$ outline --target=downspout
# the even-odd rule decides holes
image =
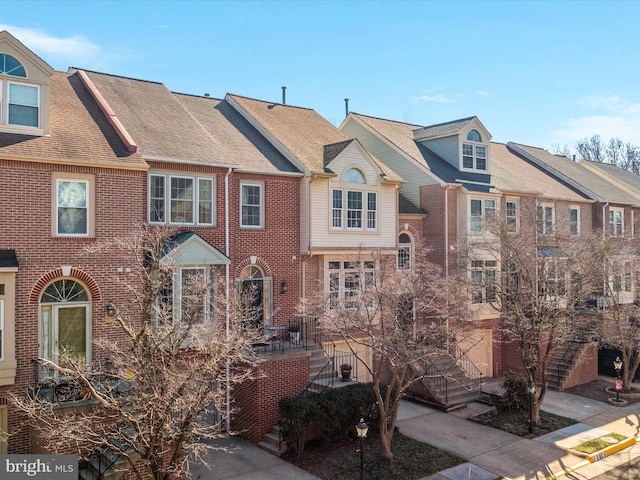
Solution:
[[[602,231],[603,241],[606,237],[606,210],[609,205],[609,201],[603,205],[602,210]]]
[[[225,176],[225,255],[230,258],[229,223],[229,175],[233,172],[230,166]],[[230,334],[230,304],[229,300],[230,290],[230,263],[225,264],[225,297],[227,301],[225,303],[225,321],[227,348]],[[226,366],[226,402],[225,419],[226,431],[230,433],[230,406],[231,402],[230,387],[230,361],[227,357]]]
[[[449,228],[449,224],[448,219],[449,221],[448,208],[448,192],[449,188],[448,184],[445,188],[445,203],[444,207],[445,221],[445,233],[444,246],[445,268],[445,276],[448,277],[449,275],[449,248],[448,244]]]
[[[603,240],[606,240],[606,215],[605,215],[607,207],[609,206],[609,202],[606,202],[602,208],[602,236]],[[607,293],[607,289],[608,277],[606,265],[606,261],[605,259],[604,271],[605,273],[603,281],[603,297],[606,298]]]

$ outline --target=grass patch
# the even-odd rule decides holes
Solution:
[[[364,456],[364,478],[368,480],[382,480],[393,479],[416,480],[465,462],[465,460],[434,447],[417,441],[396,432],[393,437],[392,448],[395,460],[391,463],[381,457],[379,443],[377,435],[371,434],[365,439]],[[285,457],[286,460],[322,479],[330,480],[352,480],[360,476],[360,441],[353,439],[347,439],[342,441],[327,443],[309,443],[299,458],[294,455]]]
[[[625,436],[615,433],[609,433],[607,435],[584,442],[578,446],[572,447],[572,449],[586,454],[591,454],[599,451],[605,449],[605,448],[618,443],[626,438]]]
[[[529,433],[529,412],[521,411],[506,411],[498,408],[498,414],[495,416],[484,421],[483,423],[494,428],[525,438],[534,438],[566,427],[578,423],[575,420],[546,412],[540,410],[540,415],[541,423],[533,425],[533,433]]]

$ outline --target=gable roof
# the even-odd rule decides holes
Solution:
[[[531,163],[543,169],[558,180],[575,189],[592,200],[624,205],[640,205],[638,198],[617,187],[598,174],[564,156],[552,154],[544,149],[509,142],[507,146],[510,150],[518,154]]]
[[[299,171],[289,162],[223,100],[170,92],[163,84],[89,71],[84,72],[138,146],[139,151],[147,160],[167,162],[231,167],[266,173],[286,172],[290,173]]]
[[[179,266],[184,265],[229,265],[231,260],[198,235],[191,231],[183,231],[176,234],[168,243],[162,251],[161,265]]]
[[[85,88],[77,73],[54,71],[50,78],[50,121],[49,136],[36,136],[11,133],[0,133],[0,158],[5,158],[65,164],[146,170],[148,166],[141,155],[129,152],[103,114],[94,99]]]
[[[431,139],[446,137],[456,135],[467,128],[469,124],[474,123],[482,130],[485,137],[487,137],[484,141],[488,141],[492,138],[488,131],[476,116],[475,116],[465,118],[439,124],[427,126],[417,129],[413,133],[413,138],[417,141],[425,141]]]
[[[613,164],[581,160],[580,165],[597,172],[602,176],[613,182],[633,195],[640,195],[640,176],[630,171],[621,168]]]
[[[377,118],[351,112],[345,121],[350,119],[362,123],[406,158],[424,167],[442,183],[463,185],[470,190],[488,192],[494,189],[493,180],[490,175],[473,172],[460,171],[427,147],[414,139],[414,132],[419,126],[412,124]],[[463,125],[476,118],[472,117],[466,121],[457,123],[455,127],[456,131]]]
[[[588,197],[554,178],[543,169],[529,162],[508,148],[505,144],[492,142],[491,158],[493,171],[499,179],[498,188],[504,192],[529,193],[551,199],[561,199],[569,201],[587,201]]]
[[[349,140],[346,136],[325,119],[312,109],[252,99],[233,94],[227,94],[226,98],[245,118],[249,117],[256,128],[261,129],[274,140],[275,145],[292,161],[296,161],[308,172],[324,172],[324,146]]]

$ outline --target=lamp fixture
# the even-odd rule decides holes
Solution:
[[[365,438],[367,435],[368,429],[368,425],[365,423],[363,418],[361,418],[359,423],[356,426],[357,436],[360,438]]]
[[[109,319],[113,319],[116,317],[117,313],[117,311],[115,307],[112,302],[109,302],[106,307],[106,314]]]
[[[280,287],[280,294],[284,294],[288,291],[288,287],[289,287],[287,282],[286,281],[282,281]]]

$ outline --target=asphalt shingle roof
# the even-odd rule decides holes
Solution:
[[[0,156],[22,158],[26,160],[44,160],[70,164],[105,166],[120,168],[146,169],[147,165],[141,155],[129,152],[75,72],[62,72],[54,71],[50,78],[50,131],[48,136],[34,136],[9,133],[0,133]]]
[[[585,189],[585,193],[590,194],[592,199],[616,204],[631,205],[638,205],[639,203],[637,198],[614,185],[606,179],[564,156],[552,154],[544,149],[517,144],[509,143],[508,146],[513,145],[535,158],[538,162],[550,168],[550,172],[556,171]]]
[[[277,140],[281,145],[304,165],[310,172],[324,172],[326,163],[336,155],[347,145],[355,140],[349,138],[324,118],[312,109],[263,101],[228,93],[227,98],[236,103]],[[402,181],[402,179],[383,163],[371,155],[372,159],[384,174],[386,179],[392,181]]]

